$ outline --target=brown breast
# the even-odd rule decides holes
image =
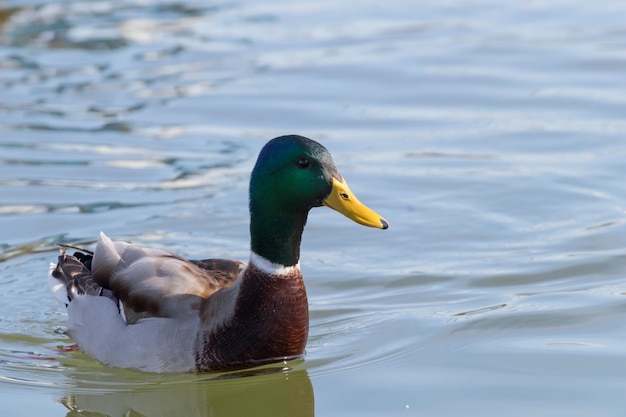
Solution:
[[[196,363],[198,371],[240,369],[278,361],[283,359],[301,356],[304,352],[308,335],[309,318],[307,295],[300,271],[296,270],[288,276],[273,276],[264,273],[250,264],[242,277],[232,318],[199,336],[198,352],[196,354]]]

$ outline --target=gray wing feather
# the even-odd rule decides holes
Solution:
[[[121,242],[113,242],[105,235],[101,233],[92,262],[93,279],[100,286],[111,289],[124,306],[127,322],[131,323],[142,317],[151,316],[179,318],[189,315],[197,315],[203,301],[222,288],[230,286],[246,265],[238,261],[215,259],[199,261],[189,261],[165,251]]]

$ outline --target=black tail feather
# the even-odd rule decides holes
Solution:
[[[72,294],[102,295],[103,288],[94,281],[91,275],[91,265],[92,255],[79,252],[76,252],[73,256],[62,253],[58,258],[58,262],[56,267],[52,273],[52,276],[64,282],[66,286],[68,295],[71,302]]]

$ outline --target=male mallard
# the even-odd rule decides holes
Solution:
[[[308,335],[308,302],[299,264],[301,237],[310,208],[324,205],[333,208],[356,222],[367,226],[386,229],[389,223],[357,200],[338,171],[327,149],[318,143],[305,137],[292,135],[274,138],[262,149],[251,175],[249,196],[251,251],[249,264],[223,259],[187,260],[165,251],[122,242],[114,242],[101,232],[94,251],[81,250],[70,257],[63,248],[57,265],[51,264],[49,282],[55,295],[67,304],[68,321],[65,333],[74,339],[83,351],[106,365],[155,372],[229,370],[250,367],[303,355]]]

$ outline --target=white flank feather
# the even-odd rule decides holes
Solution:
[[[83,295],[76,295],[68,307],[67,335],[73,338],[84,352],[106,365],[114,367],[137,369],[150,372],[187,372],[195,369],[195,341],[199,321],[197,317],[184,319],[156,318],[145,318],[132,325],[126,325],[114,302],[106,297]]]
[[[66,286],[64,282],[54,277],[52,274],[56,267],[56,263],[50,263],[48,275],[48,285],[54,297],[65,304],[69,304],[69,300]]]

